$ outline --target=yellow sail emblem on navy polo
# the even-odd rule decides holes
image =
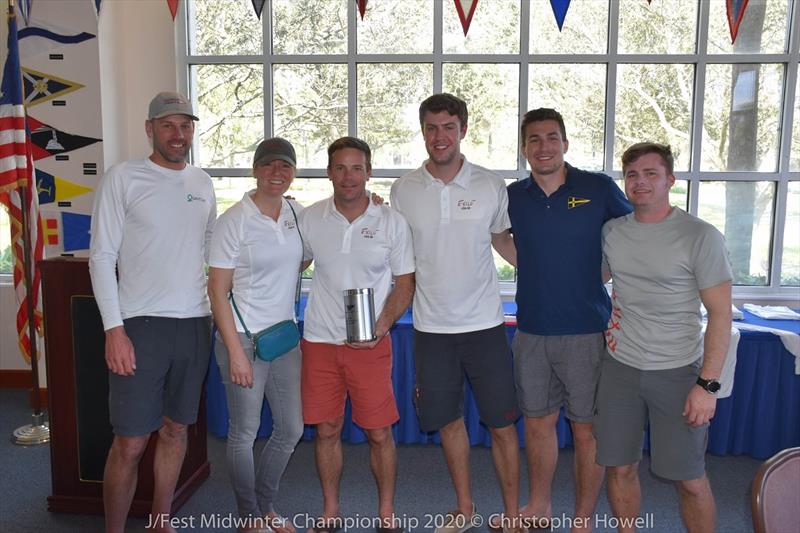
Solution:
[[[570,196],[567,201],[568,209],[570,209],[586,204],[590,203],[592,201],[589,199],[581,198]]]

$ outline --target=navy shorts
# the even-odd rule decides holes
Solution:
[[[209,317],[177,318],[143,316],[124,320],[124,328],[133,345],[136,361],[136,370],[133,376],[122,376],[109,371],[109,406],[111,423],[115,435],[132,437],[146,435],[160,428],[165,416],[178,423],[188,425],[196,421],[199,405],[201,388],[207,371],[211,348],[211,323]]]

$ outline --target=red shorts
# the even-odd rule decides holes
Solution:
[[[373,349],[367,350],[345,346],[301,340],[302,360],[301,390],[304,422],[311,425],[334,420],[344,415],[346,397],[350,397],[353,421],[364,429],[378,429],[390,426],[399,419],[392,383],[392,361],[391,340],[388,334]]]

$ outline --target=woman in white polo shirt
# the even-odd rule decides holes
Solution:
[[[281,137],[261,141],[254,155],[253,170],[257,185],[218,219],[210,247],[208,290],[214,319],[218,329],[215,353],[225,388],[229,413],[227,460],[240,517],[248,520],[239,531],[257,530],[267,526],[279,533],[295,533],[291,522],[280,517],[274,507],[280,480],[303,430],[300,390],[301,355],[298,346],[268,363],[254,356],[252,344],[245,335],[242,320],[250,332],[257,332],[274,324],[294,317],[295,289],[302,258],[302,246],[295,216],[302,208],[298,203],[283,198],[297,173],[294,147]],[[258,459],[254,461],[253,448],[260,422],[260,415],[264,398],[268,401],[273,419],[273,432]],[[237,318],[228,297],[231,291],[242,319]]]

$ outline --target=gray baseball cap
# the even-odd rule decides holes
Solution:
[[[160,92],[150,101],[149,108],[148,119],[150,120],[176,114],[186,115],[198,122],[198,117],[194,115],[191,102],[186,97],[179,93],[175,92]]]
[[[253,167],[264,165],[276,160],[284,160],[296,168],[296,156],[295,151],[291,143],[285,139],[277,137],[266,139],[259,144],[255,152],[253,160]]]

